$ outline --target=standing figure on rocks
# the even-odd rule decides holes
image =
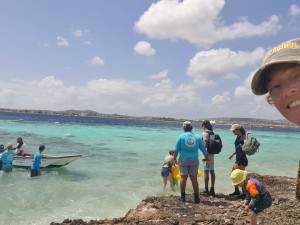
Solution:
[[[191,122],[187,121],[183,123],[183,127],[184,133],[178,136],[175,147],[174,159],[176,164],[178,153],[179,155],[179,159],[178,161],[180,169],[181,176],[180,183],[181,196],[180,200],[184,202],[186,201],[186,196],[185,191],[187,178],[190,177],[193,186],[195,203],[198,204],[200,203],[199,192],[199,187],[197,177],[199,164],[198,153],[199,149],[201,150],[207,161],[207,167],[209,167],[208,159],[207,156],[207,152],[204,146],[200,136],[192,133],[192,126]]]
[[[215,197],[214,187],[215,181],[216,175],[215,177],[214,166],[214,154],[207,153],[209,154],[207,156],[210,164],[208,168],[205,163],[203,170],[204,170],[204,178],[205,190],[200,194],[206,194]],[[205,120],[204,122],[203,120],[202,127],[204,128],[204,132],[202,135],[202,139],[207,150],[207,147],[208,149],[210,135],[209,135],[213,130],[212,125],[211,125],[209,120]],[[208,190],[209,178],[209,174],[211,178],[211,183],[210,190]]]
[[[250,218],[250,221],[251,225],[257,225],[257,214],[261,212],[265,209],[270,207],[272,204],[272,198],[269,193],[266,189],[258,180],[251,178],[247,178],[247,171],[238,169],[232,171],[231,176],[232,185],[242,187],[243,192],[245,193],[246,197],[244,201],[244,210],[249,213],[248,214]]]
[[[262,66],[257,70],[253,77],[251,85],[252,91],[255,95],[262,95],[267,94],[266,98],[268,103],[275,106],[278,111],[288,120],[300,126],[300,54],[300,38],[295,38],[295,39],[284,42],[271,49],[266,55],[262,62]],[[299,162],[298,178],[297,182],[296,197],[300,200],[300,160]]]
[[[236,169],[245,170],[245,169],[248,165],[248,160],[246,155],[242,150],[242,146],[244,143],[246,136],[246,132],[244,128],[238,124],[233,124],[230,130],[235,136],[236,134],[236,139],[234,143],[235,147],[235,151],[229,156],[229,160],[231,160],[234,155],[236,155],[236,160],[232,168],[232,171]],[[228,195],[231,196],[237,196],[240,198],[244,198],[245,196],[246,195],[241,194],[238,186],[235,186],[235,191],[232,193]]]

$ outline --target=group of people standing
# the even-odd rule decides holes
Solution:
[[[14,148],[11,143],[7,144],[6,148],[4,148],[4,145],[0,145],[0,171],[2,170],[5,172],[12,172],[13,165],[13,161],[15,158],[15,156],[21,156],[23,157],[30,156],[30,154],[28,154],[28,148],[26,144],[23,141],[22,137],[18,137],[17,140],[17,144]],[[44,145],[40,145],[39,147],[39,151],[35,153],[34,154],[34,159],[31,167],[30,176],[32,177],[39,176],[40,174],[41,153],[44,151],[45,147]]]
[[[256,95],[266,95],[266,99],[269,104],[274,106],[285,118],[299,126],[300,126],[300,119],[299,115],[300,111],[300,38],[296,38],[279,44],[268,51],[262,62],[261,66],[255,73],[251,82],[251,86],[252,92]],[[204,169],[204,177],[205,189],[204,193],[214,196],[214,191],[215,175],[213,165],[213,158],[209,155],[204,147],[206,142],[206,138],[203,134],[203,143],[200,136],[192,133],[192,125],[188,122],[184,122],[183,127],[185,133],[179,136],[176,142],[174,157],[174,162],[177,163],[177,156],[180,155],[178,162],[181,170],[182,178],[180,182],[181,200],[185,202],[185,189],[187,177],[190,176],[193,187],[195,199],[195,203],[200,203],[199,194],[199,189],[197,180],[196,171],[199,165],[197,154],[199,149],[202,151],[204,159],[207,165]],[[249,214],[251,225],[257,225],[257,214],[272,205],[272,199],[269,193],[263,185],[258,181],[247,176],[247,171],[245,170],[248,165],[248,160],[241,147],[247,139],[247,133],[240,125],[234,124],[230,129],[236,137],[235,144],[235,151],[229,156],[229,160],[236,156],[236,160],[233,166],[230,177],[235,189],[231,195],[235,195],[240,196],[239,187],[242,187],[243,193],[242,197],[246,196],[244,202],[244,208]],[[206,121],[203,125],[205,130],[212,130]],[[300,194],[300,177],[298,177],[296,195],[298,190]],[[208,191],[209,173],[211,177],[211,187]]]
[[[174,191],[174,186],[172,178],[171,169],[175,164],[179,164],[181,177],[180,182],[180,191],[181,193],[180,200],[184,202],[186,201],[186,183],[189,176],[192,184],[195,205],[200,203],[199,188],[197,177],[199,165],[199,159],[198,154],[199,148],[203,155],[202,157],[204,174],[204,180],[205,190],[201,194],[209,195],[215,197],[215,191],[214,187],[216,177],[214,169],[214,154],[208,153],[208,148],[210,140],[210,136],[213,131],[213,127],[207,119],[202,124],[204,131],[202,136],[196,134],[192,132],[193,128],[191,122],[187,121],[183,123],[183,127],[184,133],[180,134],[177,139],[174,150],[169,150],[169,154],[165,158],[161,173],[164,183],[164,188],[166,188],[167,180],[170,182],[170,186]],[[248,133],[240,124],[233,124],[229,130],[236,136],[234,143],[235,149],[229,157],[230,161],[235,155],[235,161],[232,168],[231,177],[232,184],[235,188],[234,192],[228,195],[244,199],[245,209],[249,214],[251,220],[256,221],[256,215],[260,212],[272,205],[272,199],[269,193],[263,185],[258,180],[248,177],[246,169],[248,162],[247,156],[242,149],[243,144],[248,140]],[[239,189],[240,186],[242,189],[242,195]],[[210,189],[209,186],[209,179],[210,181]]]

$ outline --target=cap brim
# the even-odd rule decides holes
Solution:
[[[262,66],[257,70],[252,79],[251,86],[252,92],[256,95],[263,95],[267,93],[268,93],[268,91],[266,85],[267,84],[266,81],[265,77],[266,75],[266,70],[271,66],[276,64],[289,63],[297,63],[300,61],[298,60],[294,60],[286,61],[288,60],[285,60],[281,61],[277,61],[271,62]]]

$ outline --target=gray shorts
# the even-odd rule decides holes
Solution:
[[[193,160],[179,160],[179,162],[180,172],[181,176],[186,176],[190,175],[193,176],[197,176],[198,172],[199,164],[199,160],[197,159]]]

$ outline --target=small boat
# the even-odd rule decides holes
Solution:
[[[51,167],[61,167],[67,165],[81,157],[83,156],[78,154],[76,155],[47,155],[43,154],[41,160],[40,168]],[[14,160],[13,161],[13,166],[18,167],[24,167],[26,168],[31,167],[32,164],[34,160],[34,155],[32,154],[28,154],[30,155],[22,156],[15,156]]]

